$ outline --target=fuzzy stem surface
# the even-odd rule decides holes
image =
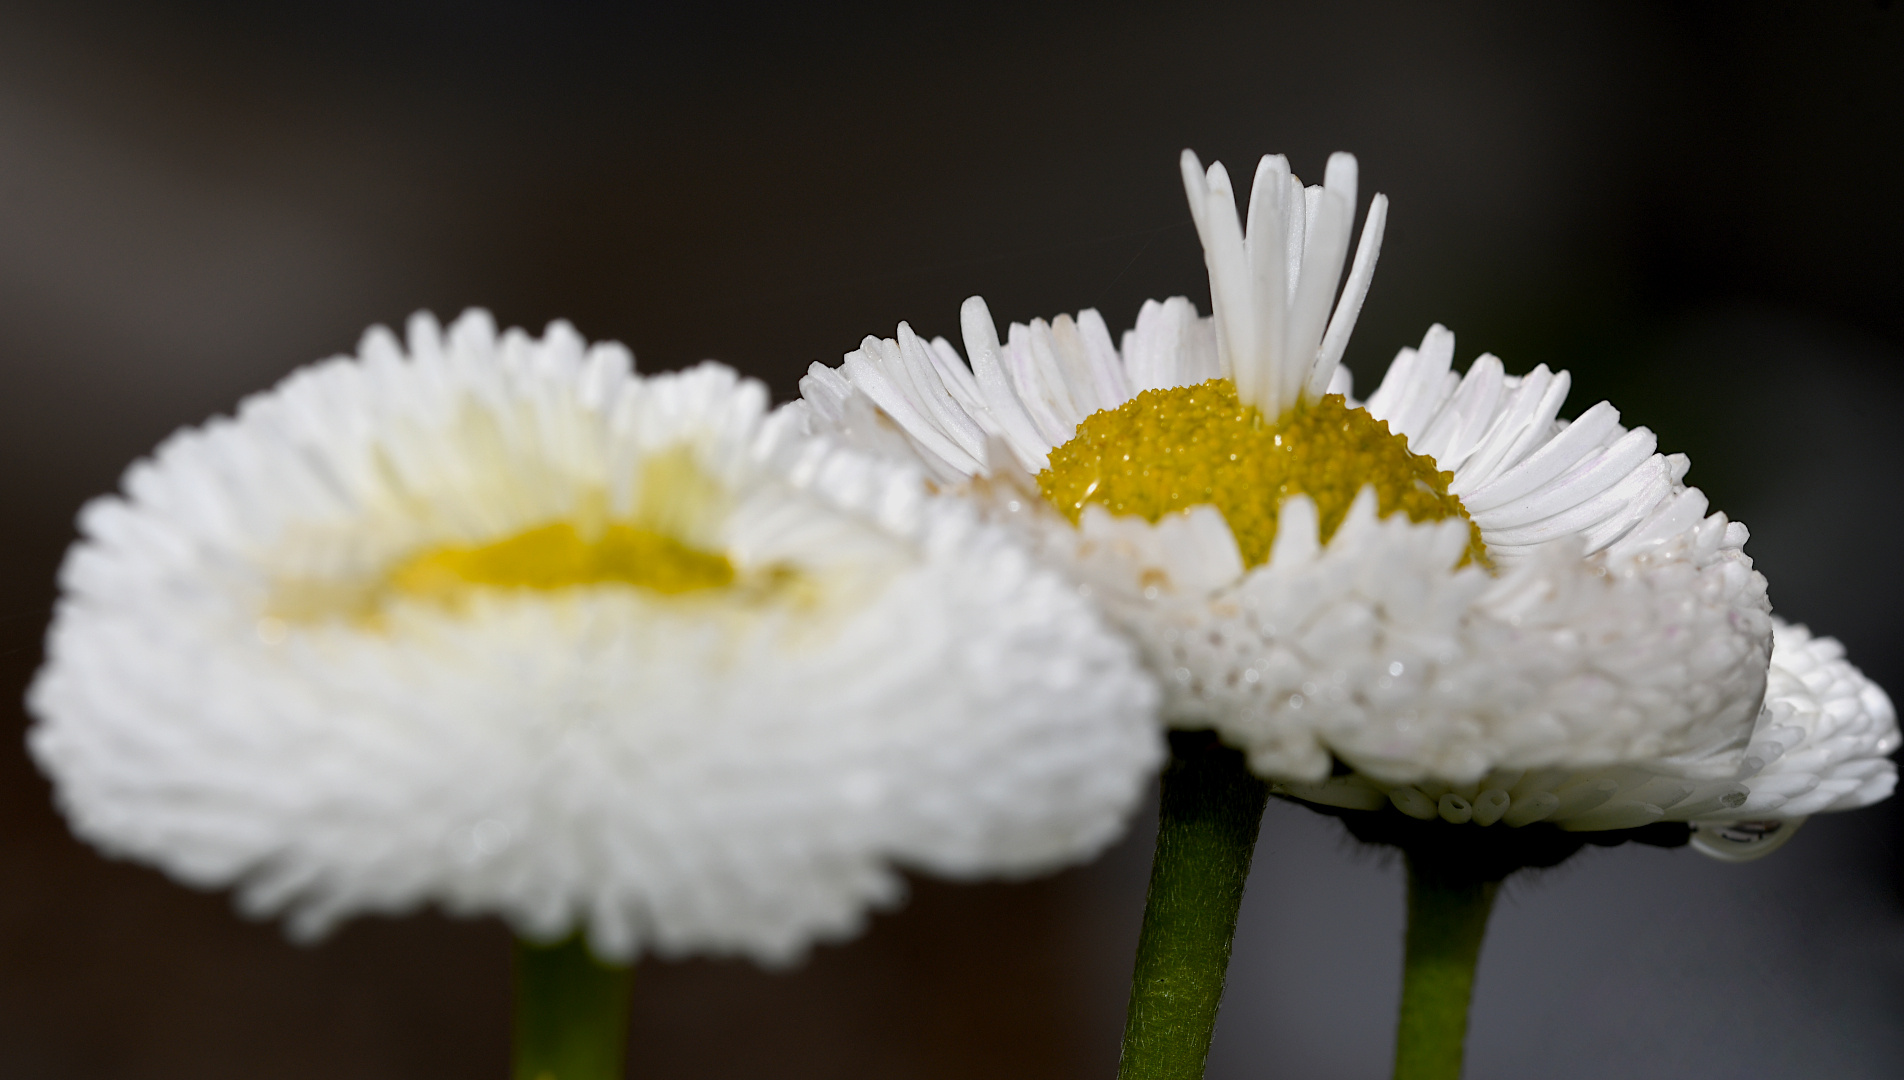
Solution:
[[[1475,973],[1487,922],[1500,883],[1440,865],[1430,852],[1412,850],[1408,852],[1408,909],[1402,996],[1397,1034],[1394,1080],[1460,1080]]]
[[[580,934],[554,945],[537,945],[517,940],[514,952],[514,1080],[622,1080],[633,974],[632,966],[606,964],[596,958]]]
[[[1118,1075],[1121,1080],[1199,1080],[1202,1076],[1224,984],[1238,912],[1268,796],[1268,786],[1250,772],[1242,756],[1207,732],[1176,732],[1171,735],[1171,758],[1163,774],[1158,835],[1137,953]]]

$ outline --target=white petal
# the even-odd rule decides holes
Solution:
[[[1047,452],[1056,444],[1045,441],[1038,433],[1013,389],[1004,369],[1001,349],[994,322],[982,299],[975,296],[967,299],[961,307],[962,333],[975,377],[988,409],[1022,463],[1033,471],[1044,469]]]

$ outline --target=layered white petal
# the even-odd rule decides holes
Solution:
[[[1032,872],[1090,855],[1113,837],[1160,755],[1153,683],[1071,586],[966,505],[924,497],[918,474],[802,436],[800,415],[767,416],[765,389],[717,366],[641,379],[620,346],[588,346],[563,323],[537,341],[471,312],[445,332],[426,317],[412,321],[407,348],[383,330],[368,334],[358,356],[306,368],[227,419],[178,434],[127,474],[123,493],[88,506],[31,704],[38,720],[29,741],[77,832],[115,854],[154,863],[194,885],[237,887],[245,907],[316,934],[351,914],[439,904],[453,911],[498,914],[535,939],[584,928],[600,954],[735,952],[774,962],[858,926],[867,907],[896,899],[903,865],[959,876]],[[380,589],[393,567],[422,550],[495,541],[555,521],[619,520],[633,514],[733,563],[734,585],[669,595],[622,583],[549,590],[475,587],[455,606]],[[977,422],[918,385],[921,342],[901,342],[888,400],[941,427],[943,446],[970,455]],[[650,466],[684,460],[704,483],[669,487]],[[868,430],[898,437],[882,407]]]
[[[1896,787],[1896,765],[1888,758],[1901,744],[1896,715],[1888,696],[1843,659],[1843,648],[1833,639],[1812,637],[1805,628],[1775,621],[1768,687],[1743,756],[1720,752],[1716,761],[1731,771],[1716,777],[1701,759],[1642,762],[1601,769],[1497,769],[1476,781],[1391,784],[1362,773],[1316,782],[1278,782],[1278,792],[1328,805],[1369,810],[1389,805],[1414,817],[1488,826],[1500,822],[1512,827],[1544,820],[1574,831],[1632,828],[1667,820],[1694,824],[1693,844],[1708,855],[1734,862],[1760,857],[1783,845],[1810,814],[1863,807],[1888,797]]]
[[[1216,727],[1266,776],[1317,782],[1329,776],[1332,756],[1383,782],[1475,782],[1494,769],[1557,767],[1573,770],[1636,761],[1685,758],[1688,775],[1732,776],[1763,692],[1770,632],[1763,587],[1718,514],[1666,545],[1623,560],[1581,557],[1579,545],[1557,544],[1492,576],[1478,567],[1457,567],[1468,542],[1462,522],[1414,524],[1399,516],[1379,521],[1367,490],[1328,545],[1318,542],[1314,506],[1302,495],[1285,501],[1271,562],[1245,574],[1221,515],[1209,508],[1151,523],[1090,510],[1076,530],[1028,499],[1017,500],[1053,560],[1068,565],[1137,640],[1166,683],[1166,714],[1180,727]]]
[[[1357,167],[1353,156],[1339,152],[1330,158],[1323,185],[1303,188],[1280,155],[1263,157],[1257,168],[1244,221],[1239,220],[1230,177],[1220,162],[1205,170],[1194,153],[1186,150],[1180,159],[1183,181],[1210,273],[1219,373],[1234,380],[1240,399],[1272,417],[1330,384],[1370,284],[1386,220],[1386,198],[1378,193],[1372,202],[1352,274],[1338,304],[1337,291],[1348,254],[1356,203]]]
[[[801,384],[805,421],[871,451],[917,460],[939,480],[985,472],[970,443],[971,429],[1001,438],[1024,468],[1042,470],[1049,450],[1069,440],[1079,422],[1096,411],[1117,407],[1142,390],[1189,385],[1220,377],[1235,379],[1242,399],[1274,417],[1305,395],[1335,392],[1343,352],[1370,285],[1386,223],[1387,199],[1378,193],[1371,203],[1346,284],[1343,279],[1356,203],[1357,167],[1352,154],[1331,155],[1323,184],[1304,188],[1279,155],[1261,159],[1249,201],[1247,225],[1239,216],[1227,173],[1219,162],[1205,171],[1192,152],[1184,151],[1183,179],[1210,270],[1217,316],[1201,318],[1185,298],[1147,302],[1117,349],[1098,311],[1010,325],[1002,342],[982,298],[967,299],[961,321],[970,370],[942,338],[924,349],[903,323],[896,339],[869,338],[835,370],[816,363]]]

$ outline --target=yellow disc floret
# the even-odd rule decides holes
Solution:
[[[725,486],[701,470],[685,446],[653,452],[641,462],[624,504],[615,509],[605,488],[578,490],[567,513],[523,524],[493,537],[409,548],[374,571],[328,575],[287,574],[272,580],[263,615],[278,634],[285,624],[345,619],[378,626],[391,603],[418,600],[458,610],[479,590],[552,592],[603,587],[631,587],[664,597],[724,589],[745,600],[787,595],[800,576],[782,564],[741,569],[715,546],[729,505]],[[507,486],[498,487],[501,497],[512,494]]]
[[[726,556],[698,550],[660,532],[619,523],[602,528],[596,536],[586,537],[572,524],[560,521],[485,545],[445,547],[412,558],[393,573],[390,581],[397,591],[418,597],[449,597],[471,586],[552,590],[580,586],[624,583],[667,595],[730,585],[736,573]]]
[[[1361,487],[1373,486],[1381,517],[1401,510],[1416,522],[1468,516],[1457,497],[1447,491],[1453,474],[1439,470],[1431,457],[1410,452],[1405,438],[1360,408],[1350,408],[1340,394],[1301,403],[1273,421],[1239,399],[1231,381],[1219,379],[1192,386],[1146,391],[1117,408],[1087,416],[1070,441],[1052,451],[1038,480],[1044,496],[1075,523],[1088,503],[1099,503],[1116,515],[1137,514],[1154,523],[1165,515],[1208,503],[1224,513],[1247,567],[1267,563],[1275,539],[1279,506],[1288,495],[1305,494],[1316,503],[1324,543],[1335,533]],[[1471,519],[1468,559],[1487,565],[1485,547]]]

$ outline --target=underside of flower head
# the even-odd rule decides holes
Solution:
[[[549,940],[583,927],[598,954],[735,952],[774,962],[850,929],[903,888],[895,865],[962,876],[1028,872],[1087,856],[1114,836],[1159,754],[1153,683],[1071,587],[968,508],[923,497],[916,472],[808,440],[767,412],[765,388],[716,365],[643,379],[619,345],[588,346],[563,323],[536,340],[472,311],[444,332],[427,315],[411,321],[407,344],[374,329],[358,354],[303,370],[227,419],[176,435],[85,512],[33,705],[32,747],[76,830],[111,852],[155,863],[195,885],[236,886],[247,909],[288,915],[293,931],[314,935],[351,914],[438,903],[455,912],[502,914],[525,936]]]
[[[1742,550],[1748,534],[1685,484],[1686,457],[1661,454],[1650,430],[1624,427],[1610,403],[1561,419],[1570,377],[1543,367],[1513,376],[1490,354],[1454,370],[1454,336],[1440,326],[1397,356],[1374,394],[1358,402],[1341,359],[1378,255],[1387,202],[1377,195],[1339,300],[1356,195],[1353,158],[1332,157],[1324,185],[1303,189],[1280,158],[1263,159],[1240,217],[1226,170],[1184,155],[1183,178],[1210,274],[1214,315],[1201,318],[1185,299],[1146,303],[1119,347],[1096,311],[1011,327],[1002,344],[982,300],[968,300],[961,316],[969,370],[946,340],[868,338],[838,371],[815,365],[802,385],[808,424],[857,444],[909,457],[1027,532],[1137,639],[1166,686],[1166,713],[1175,726],[1215,728],[1263,774],[1295,789],[1325,784],[1346,765],[1374,802],[1440,817],[1445,794],[1454,817],[1603,829],[1646,818],[1717,821],[1731,811],[1794,815],[1812,805],[1760,801],[1776,782],[1751,774],[1751,753],[1770,721],[1762,708],[1774,636],[1764,582]],[[1872,772],[1848,800],[1872,801],[1893,769],[1878,750],[1889,723],[1878,711],[1853,756]],[[1688,787],[1682,798],[1623,776],[1603,799],[1571,789],[1623,766]]]

